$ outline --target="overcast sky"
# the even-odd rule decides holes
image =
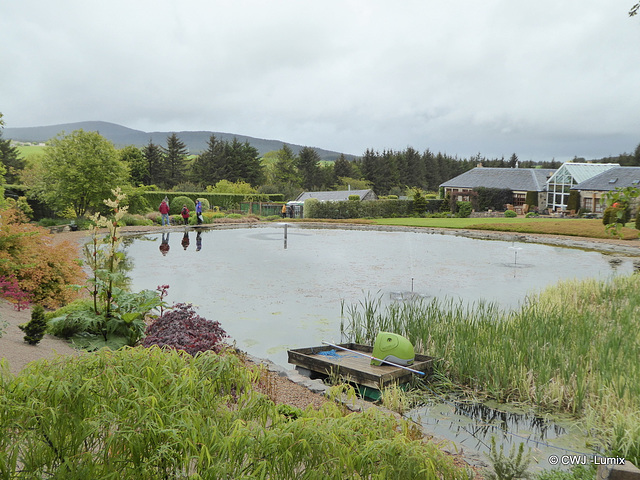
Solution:
[[[39,126],[90,120],[107,121],[145,131],[211,130],[278,140],[359,155],[368,148],[402,150],[409,147],[467,157],[480,153],[490,158],[517,154],[521,160],[565,160],[577,156],[589,159],[633,151],[640,142],[640,17],[627,17],[634,0],[385,0],[101,0],[3,0],[0,4],[0,108],[7,127]]]

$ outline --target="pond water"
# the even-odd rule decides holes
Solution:
[[[168,234],[144,235],[127,242],[128,257],[133,265],[130,274],[133,290],[154,289],[159,285],[170,284],[167,302],[192,302],[200,315],[211,320],[218,320],[238,347],[259,358],[266,358],[283,367],[294,368],[287,363],[287,349],[320,345],[322,341],[340,342],[341,305],[357,304],[369,296],[379,296],[383,303],[417,295],[427,298],[454,298],[464,302],[493,301],[505,308],[516,308],[530,294],[564,279],[605,278],[634,271],[632,258],[566,248],[525,243],[479,240],[449,235],[400,231],[377,231],[326,229],[288,225],[286,245],[284,224],[248,228],[172,231]],[[584,450],[585,440],[570,422],[547,422],[537,416],[500,413],[480,405],[455,404],[436,398],[431,404],[413,410],[407,415],[431,432],[454,441],[463,448],[488,453],[492,434],[508,453],[511,446],[526,441],[526,449],[532,446],[538,468],[548,467],[548,456]]]
[[[402,231],[373,231],[312,228],[288,225],[286,249],[283,224],[247,228],[203,230],[198,233],[192,229],[137,237],[127,245],[127,253],[133,264],[130,274],[133,290],[153,289],[162,284],[170,285],[167,302],[192,302],[200,315],[211,320],[218,320],[238,347],[259,358],[267,358],[279,365],[292,368],[287,362],[287,349],[319,345],[323,341],[340,342],[341,301],[348,305],[360,302],[368,295],[379,296],[385,302],[412,294],[432,298],[454,297],[467,303],[485,299],[496,302],[506,308],[516,307],[531,293],[564,279],[594,277],[604,279],[616,274],[633,272],[632,259],[573,249],[525,243],[479,240],[456,236]]]

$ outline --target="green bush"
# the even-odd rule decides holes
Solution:
[[[461,218],[469,218],[472,212],[472,206],[471,202],[465,201],[458,201],[457,204],[457,210],[456,217]]]
[[[360,201],[360,196],[358,195],[349,195],[348,198],[349,201]]]
[[[580,206],[580,193],[576,190],[571,190],[569,194],[569,196],[567,204],[567,210],[576,212],[579,210]]]
[[[211,209],[211,206],[209,202],[210,201],[205,198],[199,197],[195,200],[200,200],[202,207],[203,212],[204,212]]]
[[[170,200],[170,214],[180,214],[184,204],[186,205],[190,212],[194,212],[195,208],[195,202],[190,198],[186,196],[178,196]]]
[[[511,218],[513,217],[517,217],[517,213],[515,211],[511,210],[507,210],[504,212],[504,216],[507,217]]]
[[[46,228],[58,225],[63,225],[69,223],[68,219],[61,219],[45,218],[41,218],[37,223],[38,226],[44,227]]]
[[[125,187],[123,190],[127,196],[125,202],[128,207],[128,213],[133,214],[144,214],[154,209],[157,209],[157,205],[152,207],[148,199],[145,195],[147,187],[141,187],[137,188],[131,187]]]
[[[145,226],[154,224],[153,220],[141,215],[127,213],[123,215],[120,221],[120,226]]]
[[[617,223],[624,225],[630,220],[630,209],[625,205],[621,205],[619,206],[610,206],[606,208],[603,214],[603,224],[606,225]]]
[[[203,222],[206,223],[212,223],[216,220],[214,219],[224,218],[225,214],[221,212],[217,212],[210,211],[206,212],[203,212]]]
[[[530,206],[530,207],[534,206],[538,207],[538,192],[534,191],[527,191],[526,195],[525,204]]]
[[[535,212],[529,212],[524,216],[527,218],[539,217],[539,214]]]

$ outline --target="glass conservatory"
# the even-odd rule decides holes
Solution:
[[[547,180],[547,207],[550,212],[566,211],[571,187],[576,185],[610,169],[619,166],[618,164],[575,163],[571,162],[566,162]]]

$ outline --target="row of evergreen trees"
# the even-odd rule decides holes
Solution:
[[[199,155],[191,156],[184,142],[175,133],[167,137],[166,147],[151,142],[141,149],[131,146],[121,149],[121,159],[128,164],[132,183],[136,185],[156,185],[164,189],[188,186],[204,190],[207,186],[216,184],[221,180],[232,182],[246,182],[262,193],[283,193],[287,199],[294,197],[301,191],[320,190],[372,188],[378,195],[404,195],[408,187],[416,187],[429,191],[436,191],[440,184],[481,164],[486,167],[530,168],[535,167],[558,168],[561,163],[554,160],[547,162],[520,161],[515,153],[509,158],[487,158],[478,154],[469,158],[462,158],[428,150],[421,153],[410,147],[402,151],[386,150],[380,153],[368,148],[361,157],[349,162],[343,155],[334,162],[322,162],[314,148],[304,147],[297,155],[286,145],[280,150],[261,157],[257,149],[246,142],[219,140],[213,134],[209,140],[207,149]],[[6,166],[5,183],[18,183],[25,163],[9,140],[3,140],[0,132],[0,160]],[[633,153],[603,158],[600,162],[615,162],[624,165],[640,165],[640,144]]]

